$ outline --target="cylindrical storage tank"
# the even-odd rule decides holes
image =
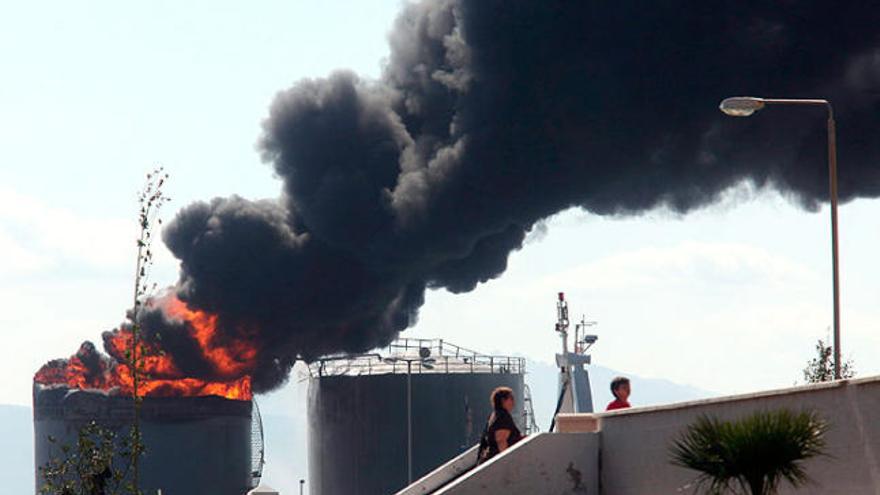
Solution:
[[[163,495],[211,494],[216,495],[241,495],[251,488],[251,402],[214,397],[148,397],[143,400],[141,410],[141,430],[145,451],[140,460],[140,485],[145,492],[152,494],[161,489]],[[122,437],[128,434],[133,418],[132,398],[109,395],[100,392],[36,386],[34,392],[34,419],[36,482],[37,492],[43,484],[39,469],[53,458],[60,458],[62,444],[75,447],[80,429],[92,421]]]
[[[399,359],[392,368],[379,364],[395,358],[374,358],[367,372],[360,357],[336,367],[348,372],[334,375],[325,368],[314,374],[309,386],[308,409],[309,474],[312,495],[373,495],[393,493],[408,485],[407,364]],[[499,364],[480,361],[477,365],[453,356],[438,356],[429,370],[411,361],[412,447],[412,473],[414,481],[477,443],[491,409],[489,398],[492,390],[502,385],[513,389],[519,405],[523,405],[523,362],[517,359],[513,366],[502,357]],[[518,412],[514,417],[522,430],[525,417]]]

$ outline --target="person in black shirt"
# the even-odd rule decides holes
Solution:
[[[482,436],[479,451],[478,464],[485,462],[513,445],[521,439],[522,435],[511,416],[515,406],[515,399],[512,388],[506,387],[498,387],[491,393],[491,402],[493,410],[488,419],[487,424]]]

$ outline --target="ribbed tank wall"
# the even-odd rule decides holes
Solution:
[[[214,397],[194,397],[190,398],[147,398],[142,402],[141,427],[145,451],[140,463],[141,488],[148,494],[162,488],[163,495],[209,494],[216,495],[240,495],[248,491],[251,480],[251,403]],[[75,446],[79,430],[91,420],[122,435],[128,434],[132,418],[131,398],[109,396],[98,393],[57,389],[45,389],[34,393],[35,467],[45,466],[53,456],[59,458],[61,444]],[[36,475],[37,492],[43,483],[38,469]],[[58,440],[54,443],[48,442],[50,436]]]
[[[309,475],[312,495],[374,495],[392,493],[407,485],[407,377],[404,373],[366,376],[328,376],[312,379],[309,388],[308,412],[309,416]],[[413,479],[417,479],[462,451],[478,442],[491,408],[489,398],[491,391],[498,386],[511,386],[520,404],[523,396],[523,374],[449,374],[412,374],[412,413]],[[516,421],[522,426],[523,418],[517,414]]]

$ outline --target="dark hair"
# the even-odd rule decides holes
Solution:
[[[503,402],[507,399],[513,396],[513,391],[511,388],[502,386],[494,389],[491,394],[491,403],[494,409],[503,409]]]
[[[611,382],[610,387],[611,391],[615,398],[618,398],[616,391],[619,388],[624,385],[627,385],[631,382],[628,378],[620,376],[614,378]]]

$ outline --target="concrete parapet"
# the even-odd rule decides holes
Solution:
[[[560,433],[593,433],[598,432],[601,428],[601,421],[599,417],[594,414],[559,414],[556,418],[556,431]]]
[[[477,458],[479,453],[479,444],[474,446],[434,470],[412,484],[396,493],[396,495],[424,495],[432,493],[444,486],[475,467],[477,462]]]

